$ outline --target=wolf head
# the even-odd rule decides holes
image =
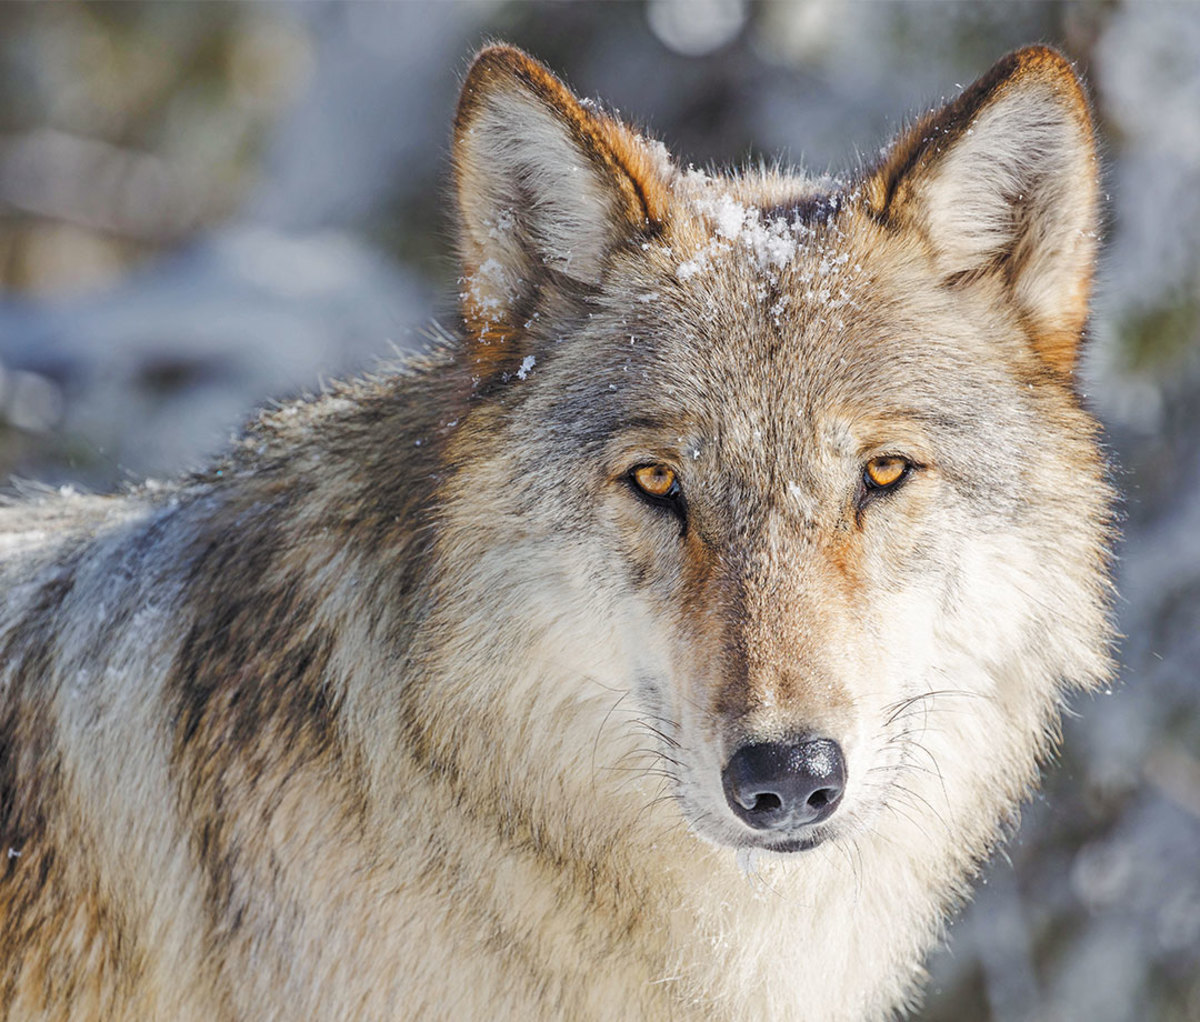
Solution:
[[[463,86],[454,139],[462,269],[461,421],[450,447],[437,544],[444,571],[442,640],[461,666],[444,696],[452,712],[487,714],[521,740],[502,750],[466,734],[476,756],[500,760],[514,800],[536,819],[584,796],[573,778],[623,770],[662,776],[688,829],[719,846],[795,852],[826,841],[911,826],[915,836],[943,827],[976,856],[1033,781],[1065,691],[1096,686],[1110,674],[1106,547],[1110,499],[1092,421],[1079,405],[1074,382],[1097,241],[1097,163],[1087,102],[1072,69],[1056,52],[1034,47],[1009,55],[952,103],[914,123],[876,165],[843,182],[761,170],[720,177],[677,166],[663,147],[576,97],[541,64],[501,45],[480,53]],[[505,682],[501,691],[479,689],[463,658]]]

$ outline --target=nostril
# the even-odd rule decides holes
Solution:
[[[820,809],[826,806],[840,794],[836,789],[824,788],[815,792],[807,799],[807,805],[815,809]]]
[[[753,804],[750,808],[751,812],[761,813],[775,811],[782,808],[782,801],[778,795],[771,793],[763,793],[756,796]]]

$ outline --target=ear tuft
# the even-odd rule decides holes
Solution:
[[[1039,353],[1057,372],[1070,373],[1086,318],[1098,231],[1098,169],[1088,101],[1071,66],[1059,53],[1044,47],[1029,47],[1006,56],[956,100],[923,118],[900,138],[864,184],[867,204],[878,219],[899,229],[915,231],[924,238],[937,270],[949,283],[1000,278],[1014,301]]]
[[[467,75],[457,110],[453,147],[459,215],[460,249],[466,286],[462,298],[464,318],[478,337],[502,339],[525,312],[522,308],[539,287],[555,276],[589,286],[599,283],[608,256],[616,246],[657,229],[666,212],[668,171],[658,150],[617,120],[584,106],[548,69],[516,48],[499,44],[480,51]]]

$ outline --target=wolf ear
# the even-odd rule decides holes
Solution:
[[[666,175],[655,152],[622,123],[586,108],[549,70],[516,48],[497,44],[480,51],[468,73],[456,113],[453,152],[459,214],[460,250],[466,284],[462,298],[464,319],[480,338],[501,337],[528,311],[521,307],[549,277],[559,276],[591,286],[600,281],[607,256],[617,245],[655,231],[664,214],[667,196]]]
[[[866,182],[867,203],[877,218],[898,228],[916,231],[926,243],[938,270],[947,282],[999,281],[1015,303],[1041,357],[1064,376],[1072,371],[1085,321],[1097,240],[1098,169],[1091,119],[1084,92],[1069,63],[1057,51],[1032,46],[1006,56],[951,104],[926,116],[898,140]]]

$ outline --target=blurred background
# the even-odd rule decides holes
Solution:
[[[1124,502],[1119,570],[1123,676],[1116,692],[1076,704],[1063,757],[951,933],[951,948],[935,955],[924,1022],[1124,1022],[1200,1020],[1200,180],[1200,3],[1095,2],[850,4],[831,1],[656,0],[620,3],[74,3],[0,3],[0,476],[103,489],[196,466],[226,443],[251,408],[420,345],[433,320],[454,324],[447,148],[458,83],[475,46],[501,37],[539,54],[584,95],[602,97],[697,165],[739,163],[779,153],[817,173],[869,161],[905,117],[954,94],[1009,48],[1036,40],[1061,46],[1089,78],[1104,142],[1108,227],[1084,390],[1106,429]]]

